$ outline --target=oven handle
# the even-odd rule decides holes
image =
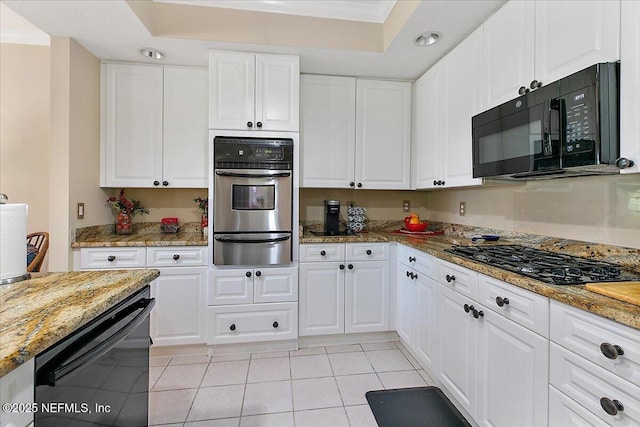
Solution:
[[[265,239],[234,239],[230,237],[215,237],[215,240],[224,243],[268,243],[279,242],[289,240],[292,236],[286,236],[282,237],[273,238]]]
[[[155,304],[155,298],[147,299],[145,298],[138,301],[130,306],[128,310],[123,311],[103,324],[88,336],[82,338],[82,343],[89,343],[95,338],[100,335],[106,330],[131,314],[135,310],[143,309],[138,315],[104,341],[65,364],[61,365],[55,362],[68,359],[76,353],[76,349],[68,354],[63,353],[50,361],[53,365],[51,368],[45,365],[42,369],[42,374],[38,373],[36,377],[36,385],[41,385],[56,386],[56,383],[66,376],[72,373],[81,367],[94,361],[109,351],[116,346],[122,341],[136,328],[144,321]]]
[[[258,174],[238,173],[222,171],[216,171],[215,174],[219,176],[231,177],[248,178],[262,178],[285,177],[290,177],[292,173],[288,172],[276,173],[272,174],[268,174],[262,173]]]

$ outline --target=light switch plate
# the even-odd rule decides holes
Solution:
[[[461,201],[459,205],[459,215],[461,216],[465,216],[466,214],[466,202],[462,201]]]
[[[403,200],[403,212],[410,212],[410,200]]]
[[[77,219],[84,219],[85,209],[85,207],[84,203],[77,203]]]

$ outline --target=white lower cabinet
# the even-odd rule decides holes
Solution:
[[[553,386],[549,386],[549,427],[597,427],[602,426],[602,420],[591,413],[564,394],[560,392]]]
[[[301,244],[301,261],[299,267],[300,309],[300,336],[386,331],[389,329],[389,268],[387,243],[355,243],[353,244],[340,244]],[[335,257],[329,254],[344,254],[342,260],[332,261]]]
[[[208,305],[206,319],[208,330],[206,344],[223,344],[296,339],[298,335],[298,267],[227,268],[217,268],[211,271],[206,299]]]

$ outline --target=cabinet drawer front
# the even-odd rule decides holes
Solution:
[[[598,427],[602,425],[602,421],[584,408],[552,386],[549,386],[549,427]]]
[[[209,331],[208,344],[250,342],[297,339],[298,335],[297,322],[298,313],[296,303],[273,303],[271,304],[257,304],[242,306],[209,307],[208,320],[208,327]]]
[[[356,243],[352,244],[347,244],[346,249],[347,253],[346,258],[350,261],[355,261],[374,260],[376,261],[389,259],[389,247],[388,243]]]
[[[552,341],[578,354],[592,362],[640,387],[640,331],[618,323],[552,300],[551,305],[551,317],[550,336]],[[613,359],[606,358],[601,349],[602,343],[619,346],[625,353]]]
[[[493,278],[480,274],[478,275],[479,281],[478,287],[479,297],[479,302],[489,308],[501,315],[547,338],[549,335],[549,299]]]
[[[208,305],[219,305],[234,304],[253,303],[253,274],[251,268],[246,271],[230,270],[215,270],[210,274],[208,290]],[[252,273],[250,277],[245,276],[248,272]]]
[[[589,362],[577,355],[551,342],[550,361],[550,384],[608,424],[616,426],[640,426],[640,388]],[[601,407],[601,398],[620,401],[625,409],[614,416],[608,414]]]
[[[398,245],[398,261],[403,264],[412,268],[432,278],[436,279],[436,264],[433,257],[426,253],[403,245]]]
[[[333,244],[326,244],[304,244],[300,245],[300,262],[321,261],[345,261],[345,244],[341,243]]]
[[[194,246],[190,247],[186,246],[177,246],[175,247],[149,247],[147,251],[147,266],[152,267],[183,266],[199,266],[206,265],[207,261],[207,248]]]
[[[135,248],[82,248],[80,264],[81,269],[115,269],[138,268],[144,268],[146,265],[146,247],[137,247]]]
[[[446,287],[475,300],[478,300],[478,274],[475,272],[460,266],[442,260],[438,260],[438,276],[437,281]]]
[[[298,299],[298,281],[297,268],[256,268],[254,274],[254,302],[258,303],[263,302],[296,302]]]

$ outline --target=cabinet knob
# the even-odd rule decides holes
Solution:
[[[177,261],[178,259],[179,261],[180,255],[178,254],[174,254],[173,256],[173,260]]]
[[[622,157],[615,160],[615,164],[618,168],[623,169],[631,167],[633,167],[635,163],[633,160],[626,158]]]
[[[232,331],[235,331],[236,330],[236,326],[235,324],[231,324],[229,329]]]
[[[351,264],[348,264],[347,268],[350,270],[351,270],[355,267]]]
[[[406,271],[406,277],[411,277],[411,275],[412,273],[408,271]]]
[[[164,186],[168,186],[169,184],[169,182],[165,180],[162,182],[163,187]]]
[[[321,250],[320,254],[321,256],[325,256],[326,255],[326,251],[325,250]]]
[[[602,397],[600,400],[601,408],[608,414],[614,416],[620,412],[624,411],[624,406],[620,401],[616,400],[612,400],[606,397]]]
[[[507,305],[510,303],[508,298],[503,298],[499,296],[495,299],[497,305],[500,307],[504,307],[502,306]]]
[[[415,262],[416,260],[416,258],[414,257],[409,256],[409,262]]]
[[[247,278],[251,277],[252,273],[249,271],[245,273],[246,277],[249,277]]]
[[[278,328],[279,326],[279,325],[277,321],[274,321],[272,325],[274,329],[275,328]]]
[[[370,256],[371,254],[372,256],[372,252],[369,248],[366,252],[366,254]]]
[[[247,121],[247,126],[248,128],[252,128],[253,126],[253,124],[250,120],[248,123]]]
[[[434,180],[433,183],[434,186],[438,185],[436,180]]]
[[[613,345],[609,343],[603,343],[600,345],[600,349],[603,355],[607,358],[613,360],[617,358],[619,356],[624,355],[624,351],[621,347],[617,345]]]
[[[463,307],[465,312],[468,313],[474,310],[475,309],[473,305],[464,304],[464,306]]]
[[[354,182],[350,182],[349,185],[350,187],[354,187],[355,185],[355,183]]]
[[[362,188],[363,184],[362,186],[362,183],[358,183],[357,186],[358,188]]]
[[[160,182],[156,180],[156,181],[153,182],[154,187],[155,186],[159,186],[160,184]]]
[[[529,89],[524,86],[521,86],[518,91],[519,96],[520,95],[524,95],[529,92]]]
[[[474,318],[478,319],[479,317],[483,317],[484,315],[483,311],[482,310],[478,311],[477,309],[473,309],[472,313]]]
[[[257,122],[256,125],[258,128],[262,128],[263,125],[262,122]]]
[[[445,186],[443,185],[445,185],[445,181],[443,180],[442,179],[441,185]]]
[[[446,281],[449,283],[450,283],[456,280],[455,276],[453,275],[448,275],[448,273],[445,277]]]
[[[107,257],[107,259],[109,262],[113,262],[116,258],[116,256],[111,255]]]
[[[542,87],[542,83],[536,80],[533,80],[530,84],[530,89],[533,90],[537,89],[541,87]]]
[[[418,274],[416,273],[412,273],[412,279],[416,279],[418,278]]]
[[[256,271],[255,274],[258,278],[259,277],[261,276],[261,271]]]
[[[340,264],[339,268],[342,270],[346,269],[345,268],[345,265],[344,264]]]

